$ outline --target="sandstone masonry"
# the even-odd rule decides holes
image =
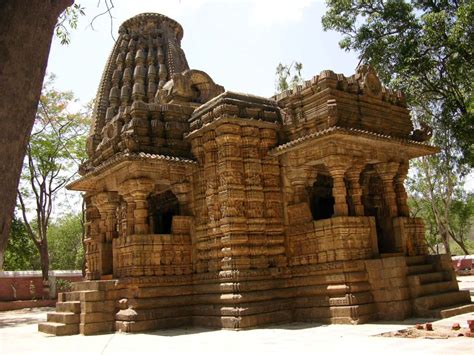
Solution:
[[[307,321],[355,324],[377,319],[401,319],[411,316],[445,316],[473,309],[467,292],[460,292],[448,256],[429,256],[424,237],[424,225],[420,219],[410,217],[404,185],[410,159],[438,152],[425,142],[431,133],[426,129],[414,130],[402,93],[386,90],[371,67],[361,66],[351,78],[325,70],[294,90],[269,98],[226,91],[202,71],[190,69],[180,43],[184,31],[178,23],[160,14],[143,14],[129,19],[120,27],[118,39],[107,62],[97,96],[87,148],[89,160],[79,168],[82,176],[68,187],[86,193],[87,221],[86,257],[88,281],[74,284],[74,291],[61,295],[55,312],[38,329],[53,334],[92,334],[115,331],[133,332],[191,325],[237,329],[282,322]]]

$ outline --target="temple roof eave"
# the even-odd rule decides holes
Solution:
[[[271,150],[268,154],[275,156],[283,155],[289,152],[301,149],[305,147],[312,146],[332,138],[335,142],[340,141],[355,141],[361,145],[369,144],[375,147],[380,146],[402,147],[409,154],[410,158],[414,158],[422,156],[429,155],[439,152],[439,148],[430,145],[426,143],[407,139],[397,138],[368,131],[352,128],[339,127],[336,126],[316,132],[312,133],[302,137],[280,145]]]
[[[96,191],[98,182],[116,174],[124,169],[128,169],[130,166],[142,163],[146,165],[152,164],[157,172],[151,175],[160,175],[160,170],[155,168],[158,165],[169,164],[190,167],[196,166],[197,162],[193,160],[189,159],[169,156],[156,154],[140,153],[126,153],[122,154],[119,154],[109,159],[66,186],[67,190],[80,191]],[[142,174],[142,170],[135,170],[134,174]],[[133,173],[128,177],[132,177]]]

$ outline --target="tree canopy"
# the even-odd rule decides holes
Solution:
[[[325,30],[333,29],[344,35],[340,43],[341,49],[358,51],[361,61],[371,64],[376,69],[384,83],[390,87],[404,91],[411,108],[415,110],[420,121],[428,121],[438,126],[440,130],[448,130],[452,136],[459,159],[470,166],[474,166],[474,96],[473,92],[474,62],[474,2],[461,0],[415,0],[411,1],[401,0],[380,1],[376,0],[327,0],[328,9],[322,21]]]
[[[72,92],[60,92],[53,88],[54,75],[46,81],[37,111],[36,120],[27,148],[18,194],[23,223],[30,238],[38,249],[40,255],[43,278],[47,280],[49,265],[48,232],[51,221],[51,217],[58,193],[75,176],[76,167],[86,158],[85,147],[86,135],[89,127],[88,112],[82,112],[70,113],[70,105],[75,102]]]
[[[275,85],[276,93],[280,93],[287,90],[295,88],[298,85],[302,84],[304,80],[303,80],[301,72],[303,65],[301,62],[294,61],[289,64],[285,64],[279,63],[276,69],[276,81]]]

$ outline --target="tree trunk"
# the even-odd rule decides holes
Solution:
[[[443,228],[440,234],[444,245],[446,254],[451,254],[451,252],[449,242],[449,235],[444,229],[444,225]]]
[[[452,237],[453,241],[460,247],[465,255],[470,255],[470,253],[468,249],[467,249],[463,240],[462,239],[458,240],[457,238]]]
[[[49,298],[49,257],[47,240],[46,239],[41,242],[39,250],[40,254],[41,267],[43,283],[43,291],[42,289],[43,298]]]
[[[58,17],[68,6],[72,5],[73,0],[1,0],[0,6],[0,174],[2,183],[0,187],[0,200],[2,204],[0,211],[0,269],[3,269],[4,253],[7,243],[16,201],[16,196],[25,150],[34,121],[43,81],[55,25]]]

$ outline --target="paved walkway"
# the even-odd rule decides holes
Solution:
[[[108,354],[112,355],[123,354],[135,355],[148,354],[184,354],[188,355],[203,354],[209,355],[214,354],[226,355],[239,354],[288,354],[292,355],[307,354],[384,354],[444,354],[474,354],[474,338],[463,337],[444,339],[409,339],[390,337],[374,337],[378,334],[401,329],[424,321],[416,318],[397,323],[392,322],[388,323],[382,322],[354,326],[348,325],[326,325],[297,323],[244,331],[211,330],[199,328],[189,328],[151,332],[143,334],[126,334],[120,333],[92,336],[83,336],[79,335],[60,337],[48,336],[37,331],[37,322],[46,320],[46,312],[53,308],[37,308],[37,309],[0,312],[0,355],[43,354]],[[438,324],[449,325],[456,321],[466,327],[466,319],[474,319],[474,312],[433,323],[434,327]]]

